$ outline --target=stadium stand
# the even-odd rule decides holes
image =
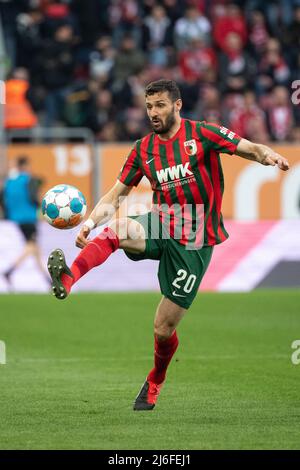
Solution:
[[[6,50],[9,60],[7,79],[22,67],[30,77],[30,87],[27,96],[41,126],[88,127],[99,141],[133,141],[147,131],[143,98],[143,86],[151,80],[163,77],[175,79],[179,84],[183,95],[184,109],[183,115],[191,118],[220,122],[246,137],[257,141],[300,142],[300,119],[299,106],[293,106],[289,97],[292,82],[299,77],[299,57],[300,0],[260,2],[256,0],[235,1],[217,0],[144,0],[87,0],[83,2],[78,0],[0,0],[0,13],[2,18]]]

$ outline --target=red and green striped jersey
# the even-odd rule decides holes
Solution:
[[[130,186],[137,185],[143,176],[147,176],[153,190],[153,207],[171,207],[175,205],[194,207],[200,205],[203,209],[203,245],[214,245],[222,242],[229,236],[224,227],[221,209],[222,198],[224,187],[224,182],[219,153],[234,153],[240,140],[239,136],[225,127],[210,123],[193,121],[186,119],[181,119],[181,124],[177,133],[168,140],[163,140],[153,132],[136,142],[127,158],[118,178],[124,184]],[[187,244],[187,238],[183,233],[178,241],[183,244]],[[190,215],[193,223],[194,215]],[[174,235],[174,226],[171,234]]]

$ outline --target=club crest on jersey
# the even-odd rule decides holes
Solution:
[[[190,156],[195,155],[197,152],[197,145],[195,139],[193,139],[184,142],[184,146],[186,154]]]

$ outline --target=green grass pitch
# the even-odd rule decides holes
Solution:
[[[132,403],[152,365],[153,343],[152,323],[155,307],[160,298],[160,294],[75,294],[62,303],[48,295],[0,295],[0,339],[6,343],[7,365],[0,365],[0,449],[267,449],[300,449],[300,403],[299,399],[300,365],[293,365],[291,360],[293,340],[300,339],[299,290],[281,291],[259,291],[247,294],[200,294],[178,328],[180,346],[170,366],[167,379],[155,410],[148,412],[132,412]]]

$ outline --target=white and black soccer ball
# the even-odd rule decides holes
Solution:
[[[83,219],[85,215],[87,207],[85,197],[76,187],[64,184],[62,184],[54,187],[47,191],[42,201],[42,213],[48,223],[52,226],[59,229],[70,229],[78,225]]]

